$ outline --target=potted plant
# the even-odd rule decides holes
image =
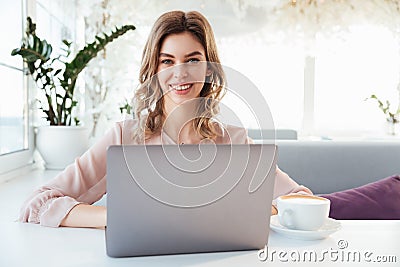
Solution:
[[[44,112],[45,118],[50,124],[46,127],[39,127],[37,133],[36,142],[38,150],[46,163],[46,167],[58,169],[63,168],[86,150],[88,145],[88,138],[86,129],[81,127],[77,127],[79,120],[73,117],[73,112],[78,103],[74,97],[77,79],[79,74],[84,70],[87,65],[98,53],[104,49],[106,45],[131,30],[136,28],[132,25],[125,25],[120,28],[116,27],[109,35],[103,33],[95,36],[95,40],[76,53],[72,60],[69,60],[72,55],[71,42],[63,40],[65,54],[56,56],[52,56],[52,45],[45,40],[40,38],[36,35],[36,25],[29,16],[27,22],[26,34],[22,41],[21,46],[15,49],[11,52],[12,56],[18,55],[22,57],[27,67],[27,74],[31,76],[35,82],[37,87],[43,92],[45,101],[40,101],[40,109]],[[77,143],[72,142],[85,141],[80,147]],[[63,151],[67,155],[60,155]]]
[[[379,109],[385,114],[386,118],[386,122],[388,126],[388,134],[392,135],[396,135],[397,133],[396,129],[400,124],[400,101],[397,110],[392,110],[391,107],[391,103],[387,100],[384,102],[380,100],[377,96],[373,94],[368,98],[366,99],[373,99],[377,101]],[[400,91],[399,89],[399,93],[400,95]]]

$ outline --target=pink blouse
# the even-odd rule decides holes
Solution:
[[[111,129],[97,142],[87,151],[53,179],[33,192],[24,203],[21,209],[20,214],[19,221],[23,222],[38,223],[44,226],[55,227],[59,227],[61,222],[74,206],[81,203],[92,204],[100,199],[106,192],[106,150],[110,145],[133,144],[138,144],[133,141],[133,131],[137,125],[137,121],[132,119],[116,123],[115,127]],[[312,194],[308,188],[299,185],[277,167],[276,174],[276,179],[274,191],[274,198],[285,194],[301,192]],[[241,144],[252,143],[251,139],[247,137],[247,131],[242,128],[227,125],[225,133],[217,139],[216,143],[221,144],[228,143]],[[154,135],[151,139],[146,141],[146,144],[176,144],[165,132],[158,135]]]

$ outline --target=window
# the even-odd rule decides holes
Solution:
[[[0,25],[3,25],[2,30],[2,34],[8,37],[1,40],[0,45],[0,79],[1,83],[0,92],[1,96],[0,101],[0,174],[4,173],[8,171],[28,164],[32,162],[33,140],[33,133],[29,126],[28,93],[26,78],[23,74],[23,66],[21,58],[11,57],[11,50],[19,46],[23,30],[23,18],[25,13],[25,1],[4,0],[7,2],[2,4],[0,20]]]
[[[316,56],[315,67],[315,118],[314,125],[316,134],[325,135],[351,136],[360,135],[379,135],[384,129],[383,125],[385,121],[384,115],[378,108],[376,102],[364,100],[372,94],[376,94],[380,99],[389,99],[393,105],[398,104],[399,94],[397,88],[399,81],[399,71],[400,61],[398,43],[390,31],[386,28],[370,25],[350,27],[350,34],[346,41],[332,49],[327,42],[321,40],[320,44],[322,52]]]
[[[222,64],[238,71],[251,80],[257,88],[266,101],[272,114],[274,124],[276,128],[289,128],[300,129],[302,121],[301,117],[303,106],[303,82],[304,62],[303,53],[297,50],[278,46],[269,46],[257,35],[253,35],[219,39],[217,44],[221,57]],[[241,118],[242,126],[249,128],[257,128],[256,120],[248,120],[252,117],[241,110],[236,112]],[[234,110],[237,110],[237,103],[228,105]],[[254,114],[258,117],[263,116],[263,114]],[[222,102],[227,102],[224,98]],[[262,118],[255,118],[259,120]]]
[[[18,47],[25,30],[26,16],[31,16],[37,25],[37,34],[50,42],[53,46],[53,53],[58,53],[61,46],[62,39],[75,40],[75,1],[59,0],[24,0],[20,1],[8,0],[3,0],[2,7],[0,11],[0,25],[2,25],[2,34],[7,37],[0,42],[0,79],[1,83],[0,94],[0,175],[10,171],[33,163],[34,139],[34,126],[42,124],[36,103],[37,98],[41,92],[36,92],[34,83],[29,77],[23,74],[23,63],[21,57],[11,57],[11,50]]]
[[[218,46],[223,64],[235,69],[242,73],[255,83],[265,98],[271,110],[276,128],[291,128],[298,131],[300,137],[317,136],[325,138],[376,136],[384,134],[385,129],[384,125],[385,119],[376,102],[364,100],[373,94],[384,100],[389,99],[393,104],[393,110],[398,103],[399,95],[397,88],[400,81],[399,73],[400,59],[398,42],[392,32],[386,28],[374,25],[351,26],[345,40],[317,38],[316,47],[311,56],[295,46],[288,46],[283,43],[276,45],[267,42],[261,30],[254,34],[243,34],[218,39]],[[242,111],[237,112],[243,119],[245,127],[257,127]]]

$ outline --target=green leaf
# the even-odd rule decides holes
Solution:
[[[64,39],[64,40],[61,41],[69,48],[72,44],[72,42],[70,42]]]
[[[54,74],[54,76],[56,76],[63,70],[61,69],[57,69]]]
[[[61,60],[61,58],[67,59],[71,52],[71,48],[73,43],[67,40],[62,40],[64,47],[60,48],[66,53],[51,59],[53,48],[47,41],[36,36],[36,24],[32,22],[31,18],[27,16],[27,25],[25,35],[19,48],[15,48],[11,52],[12,57],[18,55],[22,57],[27,66],[30,75],[35,79],[37,87],[43,90],[47,103],[41,103],[42,107],[47,119],[51,125],[70,125],[72,119],[71,115],[73,107],[77,106],[78,102],[73,100],[76,81],[78,76],[93,58],[97,56],[98,52],[104,49],[106,45],[127,32],[136,28],[132,25],[125,25],[120,28],[116,27],[109,35],[102,33],[95,36],[95,41],[85,45],[83,49],[79,50],[70,62],[65,62],[68,60]],[[55,68],[56,64],[64,64],[64,66]],[[80,122],[74,118],[76,125]],[[53,80],[56,79],[57,83]]]
[[[21,49],[22,48],[16,48],[12,50],[11,55],[12,56],[18,55]]]
[[[105,44],[106,40],[101,38],[98,36],[94,37],[96,38],[96,41],[97,39],[100,44]]]
[[[27,38],[27,46],[32,49],[33,48],[35,44],[35,40],[33,35],[28,35]]]
[[[46,58],[50,58],[52,51],[52,46],[45,41],[45,39],[44,42],[46,42],[47,46],[46,45],[46,49],[43,54],[45,57]]]

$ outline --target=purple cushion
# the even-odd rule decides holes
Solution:
[[[396,175],[371,183],[367,184],[363,186],[343,191],[322,195],[324,197],[330,199],[331,202],[330,217],[336,219],[400,219],[400,176]]]

